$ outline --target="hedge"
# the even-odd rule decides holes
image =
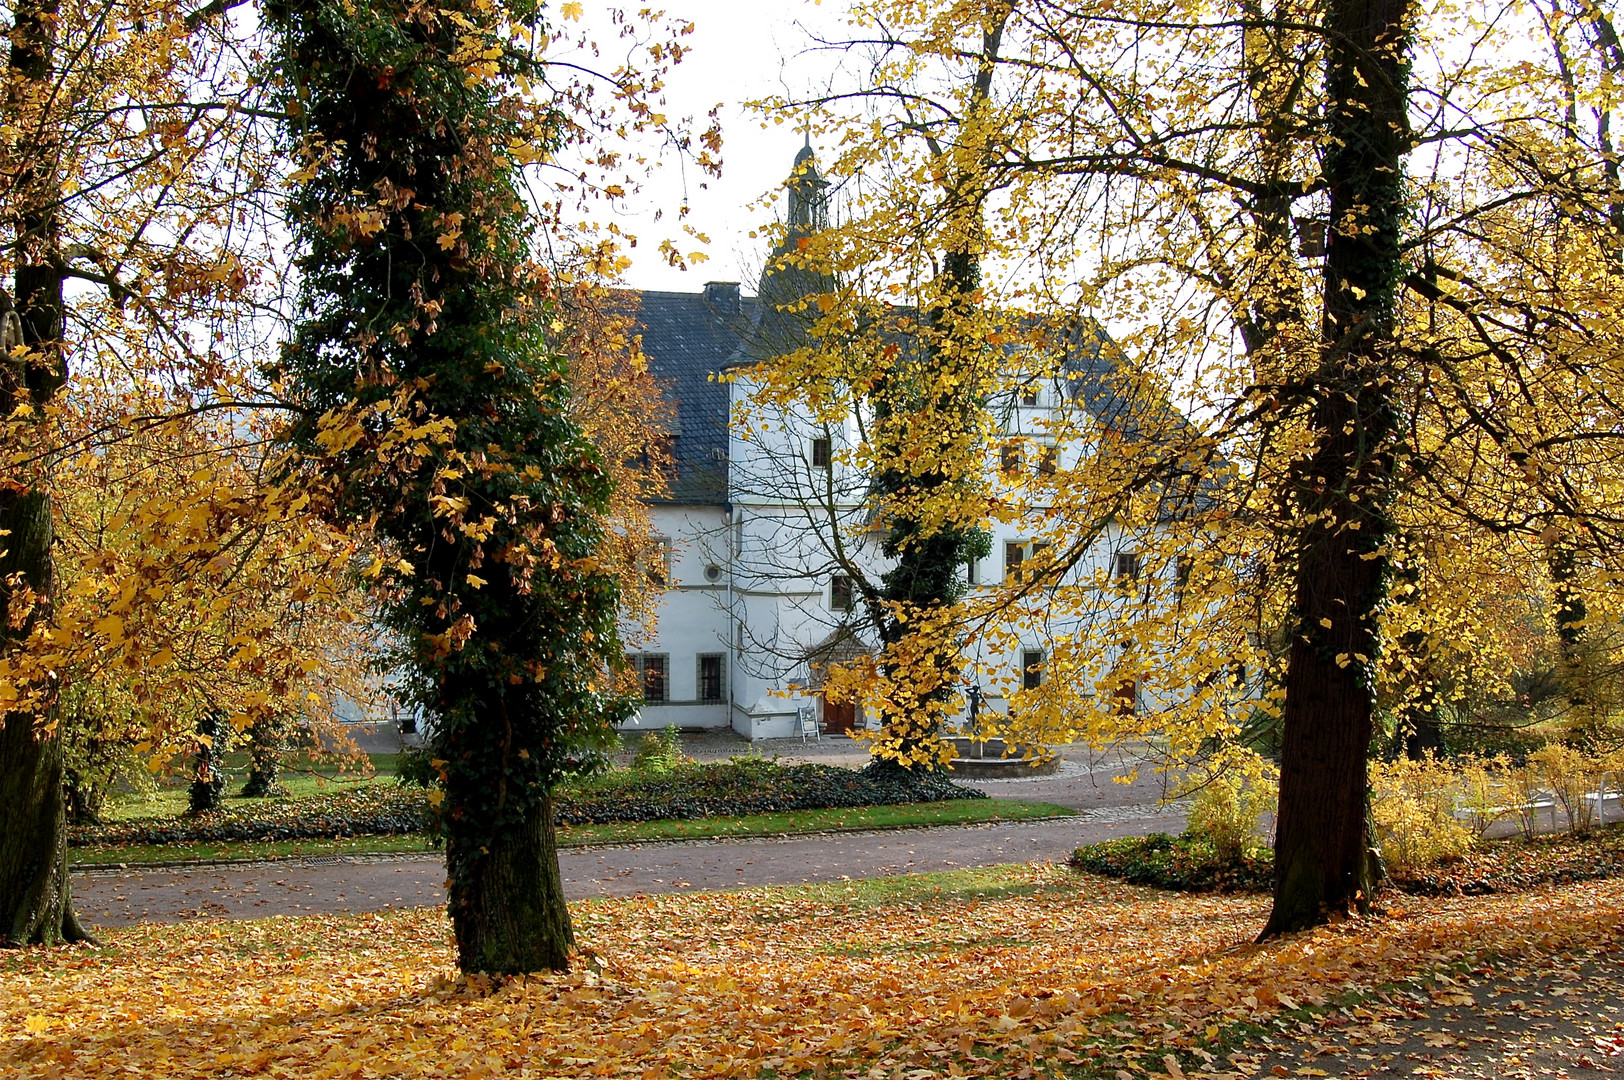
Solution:
[[[827,765],[784,765],[755,758],[681,766],[667,773],[616,772],[562,789],[555,803],[555,818],[560,825],[691,819],[813,809],[844,808],[987,797],[981,792],[958,786],[939,776],[913,777],[899,770],[867,769],[860,772]],[[434,819],[424,789],[371,787],[314,797],[230,802],[221,812],[177,818],[152,818],[70,827],[69,845],[153,844],[322,839],[351,836],[412,834],[431,831]]]
[[[1558,835],[1484,842],[1466,856],[1442,860],[1416,873],[1388,881],[1395,891],[1417,895],[1473,895],[1521,891],[1545,885],[1624,877],[1624,824],[1586,836]],[[1139,884],[1179,891],[1271,891],[1273,876],[1273,851],[1258,845],[1238,863],[1220,863],[1210,842],[1192,837],[1154,834],[1148,837],[1113,840],[1076,849],[1068,863],[1075,868]]]
[[[1257,892],[1272,889],[1273,869],[1272,852],[1262,846],[1249,851],[1237,861],[1220,861],[1210,839],[1156,833],[1151,835],[1103,842],[1076,849],[1068,863],[1075,868],[1138,884],[1178,891],[1199,892]]]

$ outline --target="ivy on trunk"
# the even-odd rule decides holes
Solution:
[[[383,551],[369,571],[389,627],[403,644],[409,693],[432,719],[434,761],[442,776],[450,909],[463,970],[509,974],[567,966],[572,933],[558,878],[550,808],[550,787],[584,753],[604,746],[629,704],[616,693],[611,667],[619,662],[615,582],[596,562],[609,483],[596,454],[567,415],[566,366],[544,336],[552,315],[550,278],[529,259],[530,214],[518,191],[513,146],[543,158],[566,120],[553,104],[516,93],[517,80],[546,85],[546,68],[513,43],[546,36],[542,27],[478,2],[421,5],[393,0],[363,6],[296,0],[267,10],[278,37],[292,146],[303,162],[290,207],[302,274],[302,318],[276,373],[304,414],[289,436],[306,463],[300,483],[338,519],[373,527]]]

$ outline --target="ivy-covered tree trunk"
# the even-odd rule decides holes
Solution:
[[[550,789],[578,760],[607,746],[616,720],[630,712],[610,672],[620,658],[615,581],[597,560],[609,482],[596,454],[568,417],[565,363],[546,339],[551,281],[529,256],[531,219],[517,186],[515,148],[537,161],[555,152],[566,105],[519,92],[518,84],[550,85],[543,62],[523,55],[516,42],[548,39],[539,18],[469,0],[427,5],[391,0],[364,5],[294,0],[266,11],[279,36],[291,139],[304,164],[289,210],[300,250],[302,319],[277,372],[304,413],[288,437],[303,458],[301,486],[342,521],[371,524],[386,552],[367,575],[378,587],[386,624],[405,645],[405,692],[430,716],[445,795],[440,814],[447,852],[449,908],[465,972],[518,973],[568,966],[572,934],[557,871]]]
[[[250,772],[242,790],[243,797],[257,798],[283,794],[287,791],[281,784],[279,778],[288,725],[286,718],[278,715],[258,720],[247,729]]]
[[[0,419],[24,421],[11,430],[26,440],[45,421],[41,412],[67,381],[62,339],[64,294],[60,252],[58,149],[42,116],[51,92],[59,0],[27,0],[14,6],[4,113],[8,126],[39,134],[11,151],[16,172],[8,180],[7,224],[10,228],[15,276],[15,311],[9,297],[2,303],[4,355],[0,355]],[[67,869],[62,737],[56,722],[55,686],[32,683],[43,692],[29,708],[0,714],[0,945],[50,944],[90,939],[74,917]],[[48,616],[52,586],[52,504],[45,474],[24,477],[0,477],[0,656],[20,647],[40,619]],[[16,344],[28,347],[26,361],[8,355]]]
[[[203,712],[196,721],[197,748],[194,757],[193,777],[189,787],[189,813],[196,815],[218,811],[221,807],[226,780],[219,763],[227,747],[227,735],[229,728],[213,710]]]
[[[1407,147],[1408,59],[1412,13],[1409,0],[1328,0],[1325,21],[1327,40],[1325,178],[1332,201],[1326,263],[1322,358],[1310,386],[1313,453],[1296,466],[1288,495],[1296,532],[1295,624],[1286,677],[1273,907],[1263,938],[1315,925],[1368,899],[1372,866],[1367,838],[1367,763],[1371,746],[1378,607],[1386,592],[1396,421],[1392,391],[1395,292],[1401,277],[1400,230],[1405,210],[1402,166]]]
[[[1559,682],[1567,703],[1564,718],[1570,737],[1580,743],[1588,744],[1606,739],[1605,711],[1596,707],[1596,665],[1587,646],[1585,625],[1588,615],[1588,606],[1580,589],[1577,551],[1571,542],[1559,539],[1548,545],[1547,566],[1553,586],[1553,619],[1557,635],[1558,654],[1556,668]]]
[[[966,564],[977,555],[984,532],[957,523],[937,523],[926,529],[914,515],[896,514],[881,549],[896,564],[883,575],[877,619],[884,648],[884,674],[894,690],[894,699],[881,709],[881,736],[876,746],[876,768],[937,769],[930,749],[936,741],[945,705],[957,690],[961,648],[950,630],[924,625],[921,614],[939,615],[960,602],[966,589]],[[887,456],[906,461],[909,448],[932,436],[948,439],[959,432],[920,431],[915,419],[920,415],[949,420],[941,426],[957,429],[974,424],[969,416],[983,404],[975,395],[976,379],[942,379],[951,392],[925,404],[913,399],[915,381],[904,376],[879,379],[871,396],[877,429],[894,435]],[[974,295],[980,280],[978,258],[971,252],[950,252],[943,258],[942,304],[931,314],[923,350],[926,367],[935,375],[968,367],[974,362],[960,354],[975,317]],[[878,473],[872,486],[876,494],[908,506],[928,505],[935,498],[953,499],[952,487],[962,481],[940,468],[921,473],[894,466]],[[923,649],[902,647],[911,635],[924,641]]]

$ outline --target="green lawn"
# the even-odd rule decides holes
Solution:
[[[557,830],[560,846],[571,846],[690,838],[759,836],[841,829],[876,829],[1018,820],[1072,815],[1075,811],[1052,804],[993,799],[962,800],[860,808],[814,810],[733,817],[564,827]],[[157,845],[112,845],[70,849],[69,858],[75,865],[118,865],[201,859],[245,860],[288,857],[378,853],[421,853],[429,848],[424,836],[359,837],[323,840]]]
[[[102,815],[107,822],[158,817],[177,817],[188,809],[188,790],[184,783],[178,786],[164,785],[152,794],[121,795],[110,800]],[[381,771],[369,776],[356,771],[349,773],[287,770],[282,773],[280,781],[292,798],[299,798],[376,785],[394,785],[394,776]],[[239,795],[246,775],[232,773],[224,794],[225,806],[238,806],[269,801],[264,799],[245,799]]]

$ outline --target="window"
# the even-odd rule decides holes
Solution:
[[[1133,552],[1119,552],[1114,555],[1112,576],[1117,581],[1137,581],[1140,573],[1140,562],[1138,554]]]
[[[1007,475],[1012,475],[1020,472],[1022,459],[1022,447],[1019,440],[1010,440],[1001,444],[999,452],[999,467],[1001,472]]]
[[[1027,690],[1037,689],[1043,682],[1043,666],[1045,658],[1043,651],[1030,649],[1022,651],[1022,689]]]
[[[1038,477],[1050,477],[1056,475],[1058,464],[1058,447],[1051,445],[1045,445],[1040,448],[1036,471]]]
[[[966,583],[973,586],[979,584],[979,560],[972,556],[967,560],[966,567]]]
[[[826,437],[813,439],[811,443],[811,462],[813,467],[828,469],[831,464],[831,440]]]
[[[1005,558],[1005,580],[1012,580],[1019,575],[1021,565],[1025,561],[1026,549],[1026,543],[1019,541],[1015,541],[1004,544]]]
[[[830,591],[830,609],[836,611],[852,611],[854,606],[854,588],[852,579],[848,576],[842,575],[836,575],[831,578]]]
[[[1040,403],[1040,391],[1038,386],[1034,384],[1022,388],[1020,400],[1022,406],[1029,407],[1037,407]]]
[[[638,674],[644,702],[652,704],[668,702],[668,656],[661,654],[636,654],[628,657],[628,661]]]
[[[651,548],[645,560],[644,570],[649,582],[659,586],[664,586],[672,582],[672,561],[673,548],[671,539],[667,537],[655,537],[651,543]]]
[[[1022,567],[1043,555],[1051,546],[1049,541],[1013,541],[1005,543],[1005,581],[1013,580],[1021,573]],[[1027,567],[1028,573],[1032,572],[1032,567]]]
[[[1175,595],[1177,599],[1182,600],[1190,582],[1194,569],[1195,561],[1193,556],[1185,555],[1179,555],[1176,561],[1175,584]]]
[[[706,702],[716,702],[724,699],[724,658],[722,654],[706,654],[697,656],[697,699]]]

